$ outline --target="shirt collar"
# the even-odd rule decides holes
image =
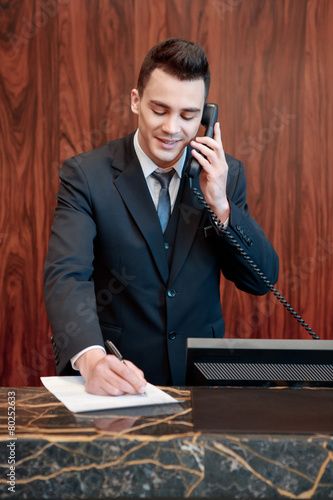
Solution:
[[[159,172],[168,172],[173,168],[176,172],[179,178],[181,178],[186,156],[187,148],[184,148],[183,154],[176,163],[167,169],[162,169],[155,164],[146,154],[142,149],[139,143],[138,136],[138,130],[136,130],[134,137],[134,148],[137,155],[144,174],[145,178],[149,177],[156,169]]]

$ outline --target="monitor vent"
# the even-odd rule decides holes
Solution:
[[[333,364],[297,364],[257,363],[225,363],[201,362],[199,363],[194,363],[197,368],[207,380],[241,380],[245,381],[250,380],[256,381],[279,380],[294,382],[333,382]]]

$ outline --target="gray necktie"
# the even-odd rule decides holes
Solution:
[[[168,223],[171,211],[171,207],[169,191],[169,185],[173,176],[175,171],[174,169],[167,173],[159,173],[155,171],[151,174],[154,178],[158,180],[161,186],[158,203],[157,210],[158,215],[160,220],[161,227],[164,234],[164,232]]]

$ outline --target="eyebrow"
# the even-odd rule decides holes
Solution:
[[[158,106],[160,106],[165,108],[170,109],[170,107],[164,103],[159,101],[154,100],[150,100],[149,102]],[[201,111],[200,108],[192,107],[188,107],[190,108],[183,108],[182,111],[185,112],[191,112],[196,113],[194,112],[199,112]]]

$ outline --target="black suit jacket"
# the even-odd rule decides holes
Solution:
[[[267,293],[267,288],[225,238],[209,228],[211,224],[207,212],[200,206],[186,182],[178,208],[179,217],[172,261],[169,269],[164,240],[157,214],[133,146],[133,134],[127,137],[111,142],[104,146],[66,161],[60,173],[61,183],[46,263],[45,282],[46,305],[53,333],[53,343],[58,374],[72,374],[70,358],[83,349],[93,344],[104,345],[105,338],[112,340],[123,355],[143,370],[148,381],[157,384],[185,384],[185,353],[187,337],[222,337],[225,333],[220,301],[220,271],[240,289],[255,294]],[[243,166],[237,159],[227,156],[229,168],[227,192],[231,208],[229,230],[272,282],[276,282],[278,271],[278,258],[262,230],[250,216],[247,209]]]

